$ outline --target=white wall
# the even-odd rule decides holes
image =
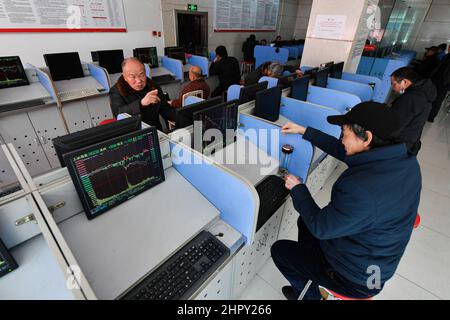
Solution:
[[[242,44],[251,33],[237,32],[232,32],[220,33],[214,32],[215,0],[162,0],[163,21],[164,27],[166,46],[173,46],[177,45],[175,19],[175,10],[187,10],[187,3],[198,4],[198,12],[208,12],[208,47],[209,51],[214,51],[217,46],[222,45],[226,45],[229,55],[234,56],[240,60],[242,56]],[[280,8],[278,17],[277,32],[253,32],[258,40],[265,39],[269,42],[275,39],[278,34],[284,39],[291,39],[294,35],[297,13],[298,0],[280,0]]]
[[[43,53],[75,51],[79,52],[81,60],[91,62],[91,57],[90,52],[95,50],[110,49],[124,49],[125,56],[132,56],[132,49],[138,47],[156,46],[158,49],[158,54],[163,56],[164,40],[164,32],[161,38],[151,36],[153,31],[163,31],[161,13],[161,0],[123,0],[124,4],[125,16],[128,32],[124,33],[0,33],[0,56],[19,55],[23,63],[30,63],[39,67],[45,65],[43,57]]]
[[[299,0],[298,3],[298,8],[297,12],[295,28],[294,35],[296,39],[302,39],[306,38],[306,37],[309,21],[312,5],[313,0]]]
[[[446,43],[450,46],[450,0],[433,0],[430,8],[416,40],[413,49],[418,52],[418,57],[422,57],[425,48],[434,45],[438,45],[442,43]]]

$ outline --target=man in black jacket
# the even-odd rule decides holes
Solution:
[[[210,75],[217,75],[219,78],[219,84],[217,88],[212,92],[211,97],[216,97],[221,95],[228,90],[229,86],[235,84],[239,84],[240,80],[240,68],[237,59],[233,57],[229,57],[226,49],[223,45],[216,48],[216,57],[212,63],[209,71]]]
[[[431,79],[435,85],[437,89],[437,97],[433,103],[432,108],[428,120],[430,122],[434,122],[434,119],[437,115],[446,96],[448,91],[450,91],[450,53],[448,53],[438,67],[434,71],[431,76]]]
[[[127,113],[131,115],[141,115],[143,121],[148,124],[154,126],[159,130],[163,130],[159,117],[160,113],[165,120],[174,118],[174,112],[168,103],[161,88],[153,81],[146,77],[145,66],[136,58],[127,58],[122,64],[123,73],[115,85],[111,89],[109,94],[110,98],[112,112],[115,118],[119,113]]]
[[[430,113],[432,107],[432,103],[436,97],[436,89],[432,82],[428,79],[418,80],[418,75],[410,68],[404,67],[395,71],[391,76],[392,90],[401,95],[393,101],[392,108],[397,114],[400,120],[400,126],[398,132],[398,139],[406,143],[408,150],[411,154],[417,155],[421,145],[420,139],[422,134],[423,128]]]

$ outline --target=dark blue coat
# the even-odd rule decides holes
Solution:
[[[292,189],[291,194],[295,208],[312,234],[320,240],[320,244],[326,259],[337,272],[347,279],[359,285],[366,285],[368,278],[373,275],[373,266],[380,267],[381,285],[393,276],[403,254],[411,235],[418,208],[421,188],[421,177],[420,170],[416,157],[407,153],[406,144],[401,144],[378,148],[347,157],[344,148],[340,140],[312,128],[308,128],[303,137],[319,148],[347,164],[348,168],[333,185],[330,203],[322,209],[318,207],[304,183]]]

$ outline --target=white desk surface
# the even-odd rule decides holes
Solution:
[[[277,174],[280,162],[276,159],[271,157],[265,152],[249,141],[245,141],[245,136],[238,134],[236,142],[229,145],[225,148],[216,152],[211,158],[220,163],[237,174],[249,180],[252,184],[256,185],[268,175]],[[233,154],[234,151],[235,159],[246,159],[244,164],[240,164],[236,161],[233,163],[227,163],[226,158],[228,153]],[[245,149],[237,148],[237,146],[245,143],[246,147]],[[257,161],[250,164],[250,160],[256,159]]]
[[[69,80],[63,80],[54,82],[57,92],[74,91],[89,88],[104,89],[102,85],[94,78],[91,76],[86,76],[82,78],[77,78]]]
[[[167,69],[163,67],[159,67],[157,68],[152,68],[150,74],[151,77],[159,76],[169,74],[175,77],[175,74],[174,74]]]
[[[83,212],[60,223],[59,227],[69,246],[95,293],[98,299],[115,299],[135,283],[162,263],[215,219],[219,216],[219,211],[173,168],[165,170],[166,181],[139,195],[133,199],[123,203],[100,216],[89,221]]]
[[[37,82],[29,84],[31,85],[16,87],[0,89],[0,105],[5,105],[19,102],[32,100],[39,99],[52,100],[51,95],[47,91],[41,84],[40,82]]]
[[[11,254],[17,262],[19,267],[10,273],[0,278],[0,300],[73,300],[74,298],[71,292],[67,289],[65,277],[64,276],[42,235],[39,235],[12,249]]]
[[[115,85],[118,80],[122,75],[122,73],[116,73],[114,74],[110,74],[111,87]]]

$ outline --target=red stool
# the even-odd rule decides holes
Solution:
[[[419,213],[417,213],[415,221],[413,226],[415,230],[417,227],[418,229],[418,225],[419,226],[421,221],[421,217],[420,217]]]
[[[254,66],[256,65],[252,62],[242,61],[241,64],[241,76],[245,76],[249,73],[253,71],[254,71]]]
[[[118,120],[114,118],[110,119],[106,119],[100,122],[99,125],[99,126],[104,125],[115,122]]]
[[[324,300],[349,300],[347,301],[354,300],[372,300],[373,298],[374,297],[364,298],[360,299],[347,297],[340,294],[334,292],[324,287],[319,286],[319,289],[322,296]]]

